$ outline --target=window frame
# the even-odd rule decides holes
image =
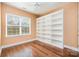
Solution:
[[[6,13],[6,37],[11,37],[18,36],[27,35],[31,35],[31,18],[27,16],[22,16],[11,13]],[[8,15],[10,15],[20,17],[19,20],[19,26],[18,24],[19,28],[19,34],[13,35],[8,35],[8,32],[7,34],[8,31],[7,32],[8,27],[9,26],[16,26],[18,25],[8,25],[7,20],[8,22],[8,17],[7,19]],[[29,33],[22,34],[22,26],[21,25],[22,17],[25,17],[29,19],[27,19],[29,23]]]

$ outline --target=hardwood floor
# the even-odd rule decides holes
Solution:
[[[78,57],[79,55],[79,53],[76,51],[70,50],[72,49],[64,48],[63,53],[64,51],[64,56],[66,57],[70,56],[68,57]]]
[[[33,51],[35,56],[35,53],[36,52],[38,53],[36,56],[38,56],[38,54],[40,53],[37,51],[36,50],[36,49],[40,51],[44,53],[45,56],[54,56],[52,57],[56,56],[55,57],[59,56],[63,56],[63,50],[54,46],[49,45],[41,42],[39,41],[34,41],[36,42],[32,43]],[[41,53],[40,56],[42,56]]]
[[[66,57],[70,56],[71,57],[78,56],[77,52],[75,51],[73,51],[69,49],[65,48],[66,49],[61,49],[57,47],[46,44],[39,41],[34,41],[29,43],[28,43],[16,46],[8,48],[3,49],[2,52],[1,56],[4,57],[23,57],[21,56],[26,57],[64,57],[65,56]]]

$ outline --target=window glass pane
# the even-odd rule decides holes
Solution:
[[[22,34],[29,34],[30,31],[28,30],[30,29],[29,25],[31,25],[31,23],[30,18],[26,17],[22,17],[21,24],[21,30]]]
[[[20,27],[22,28],[21,32],[22,30],[22,34],[28,34],[29,32],[29,27],[25,27],[27,26],[23,27],[25,26]]]
[[[22,17],[21,24],[23,27],[24,25],[27,26],[29,25],[29,18],[27,17]]]
[[[19,25],[20,24],[20,20],[18,16],[14,16],[13,19],[13,25]]]
[[[8,15],[7,18],[7,25],[12,25],[12,24],[13,20],[12,22],[13,18],[11,15]]]
[[[19,21],[20,21],[18,16],[16,16],[8,15],[7,18],[7,24],[10,25],[19,25]]]
[[[15,35],[19,34],[19,26],[8,26],[7,29],[7,34],[10,35]]]

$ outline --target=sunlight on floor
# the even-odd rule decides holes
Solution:
[[[23,49],[22,50],[18,52],[8,56],[9,57],[32,57],[33,56],[32,53],[32,48],[30,47]]]

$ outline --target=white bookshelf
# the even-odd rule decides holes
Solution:
[[[46,43],[56,46],[60,48],[63,48],[63,24],[64,20],[63,22],[64,17],[63,19],[63,13],[64,13],[63,9],[61,10],[60,10],[50,14],[37,18],[37,22],[36,23],[37,27],[36,31],[37,29],[36,33],[37,31],[37,36],[38,40],[39,40]]]

